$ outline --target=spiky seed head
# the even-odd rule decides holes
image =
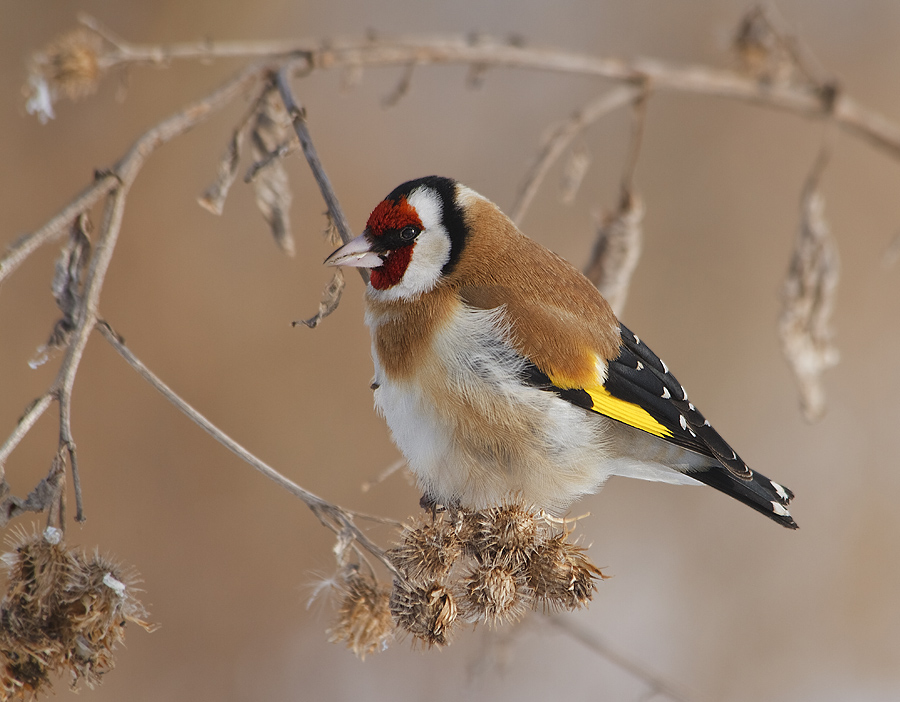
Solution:
[[[524,561],[535,546],[538,536],[538,528],[533,511],[521,505],[511,504],[469,513],[465,519],[465,540],[467,552],[481,560],[505,561],[511,564]]]
[[[333,643],[344,642],[353,653],[363,660],[367,654],[385,649],[393,635],[394,625],[390,609],[390,592],[385,588],[380,587],[372,576],[362,574],[357,566],[348,566],[342,573],[339,580],[343,594],[338,612],[338,622],[328,631],[329,641]]]
[[[544,542],[531,556],[527,569],[527,581],[534,594],[536,605],[540,604],[546,609],[576,609],[587,604],[592,598],[596,585],[596,580],[605,578],[601,571],[584,555],[584,550],[566,540],[567,534],[561,533]]]
[[[95,33],[84,28],[79,28],[60,37],[32,58],[32,71],[40,74],[47,82],[54,93],[74,100],[85,96],[95,91],[104,70],[100,59],[104,48],[103,39]]]
[[[452,593],[441,585],[421,587],[395,580],[390,602],[391,612],[399,628],[411,634],[428,645],[442,646],[448,643],[451,629],[457,618],[457,608],[456,601]]]
[[[461,616],[468,621],[485,623],[492,627],[517,620],[523,615],[530,603],[530,593],[526,583],[525,571],[521,568],[502,566],[485,566],[477,565],[462,582],[462,591],[459,608]]]
[[[397,569],[412,583],[422,586],[443,580],[462,553],[462,547],[456,527],[451,518],[441,515],[433,520],[419,520],[415,525],[404,527],[400,544],[387,552],[388,557]]]
[[[150,625],[140,619],[145,610],[134,597],[134,578],[119,566],[96,554],[87,557],[81,550],[68,549],[57,530],[46,530],[43,534],[17,535],[13,552],[2,557],[9,570],[7,590],[0,606],[0,695],[3,699],[37,693],[50,686],[50,676],[68,671],[73,675],[73,687],[82,681],[91,686],[100,681],[100,676],[113,667],[112,650],[124,637],[124,624],[130,620],[151,630]]]

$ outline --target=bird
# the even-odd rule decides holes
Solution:
[[[485,509],[516,501],[559,515],[583,495],[597,492],[612,475],[678,484],[707,484],[788,528],[798,528],[787,507],[794,494],[782,485],[749,468],[693,404],[666,364],[635,334],[620,322],[598,289],[573,265],[523,234],[495,203],[451,178],[430,176],[403,182],[373,209],[362,233],[329,255],[325,265],[368,269],[364,316],[371,335],[375,404],[422,489],[422,505]]]

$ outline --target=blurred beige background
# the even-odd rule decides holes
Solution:
[[[798,117],[711,98],[660,94],[651,103],[636,184],[646,204],[646,248],[623,319],[666,360],[698,405],[751,465],[794,489],[799,532],[791,533],[713,491],[616,480],[573,510],[593,513],[582,525],[594,561],[615,577],[601,584],[591,608],[573,619],[697,700],[895,700],[900,698],[900,470],[900,328],[900,266],[884,267],[883,254],[900,227],[899,162],[843,134],[824,182],[827,216],[839,241],[843,271],[835,322],[843,363],[827,375],[829,414],[816,425],[805,424],[776,338],[779,292],[796,228],[799,190],[819,144],[820,126]],[[422,651],[403,641],[363,662],[325,639],[333,608],[325,601],[306,606],[316,582],[333,573],[332,539],[305,507],[242,464],[162,400],[99,337],[91,340],[75,387],[74,412],[88,522],[70,529],[69,540],[109,552],[140,569],[157,633],[134,630],[102,688],[81,693],[89,700],[277,700],[640,699],[646,686],[538,618],[514,634],[465,631],[448,650]],[[314,313],[325,280],[322,204],[303,162],[291,159],[296,259],[278,253],[245,185],[236,184],[221,219],[195,205],[245,104],[240,103],[154,155],[134,186],[100,307],[137,355],[226,432],[304,486],[347,507],[401,518],[417,510],[418,493],[399,475],[364,495],[359,486],[398,458],[386,428],[371,408],[368,336],[362,322],[361,283],[351,276],[342,307],[315,332],[288,323]],[[689,0],[454,3],[309,1],[123,3],[107,0],[0,1],[1,242],[39,227],[89,181],[95,168],[111,165],[141,131],[222,82],[240,63],[133,69],[83,102],[59,104],[57,119],[43,127],[25,112],[21,90],[27,56],[75,24],[75,11],[85,10],[131,41],[164,43],[202,38],[254,39],[421,32],[517,33],[533,43],[592,53],[726,65],[729,36],[749,2]],[[322,73],[296,85],[322,158],[356,230],[381,198],[403,180],[431,173],[454,176],[508,208],[546,128],[598,93],[598,81],[499,70],[489,72],[480,91],[465,87],[466,68],[418,69],[409,94],[392,110],[381,106],[403,71],[367,70],[361,86],[342,93],[338,73]],[[900,121],[900,5],[890,0],[782,0],[780,10],[851,95]],[[27,364],[57,318],[49,286],[58,245],[35,254],[0,290],[0,434],[7,435],[24,407],[50,383],[59,359],[33,372]],[[574,206],[559,204],[557,167],[524,222],[526,232],[581,265],[590,251],[592,212],[613,205],[628,132],[627,112],[617,113],[581,139],[594,161]],[[6,465],[14,491],[22,495],[46,472],[57,441],[51,411]],[[63,682],[55,699],[71,698]]]

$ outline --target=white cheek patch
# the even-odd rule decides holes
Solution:
[[[443,207],[440,196],[432,189],[422,186],[411,193],[407,198],[408,202],[416,211],[424,228],[415,241],[410,262],[405,273],[399,282],[385,290],[370,289],[369,293],[373,299],[385,300],[412,299],[432,289],[440,278],[442,269],[449,260],[451,243],[449,235],[442,223]]]

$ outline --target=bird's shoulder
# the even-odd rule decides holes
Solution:
[[[467,226],[473,234],[467,242],[457,266],[445,282],[447,286],[455,288],[464,304],[476,309],[505,308],[504,319],[510,330],[511,342],[522,356],[565,387],[580,387],[597,382],[597,366],[617,356],[621,343],[618,322],[609,305],[592,283],[569,262],[526,236],[488,200],[472,202],[466,209]]]

